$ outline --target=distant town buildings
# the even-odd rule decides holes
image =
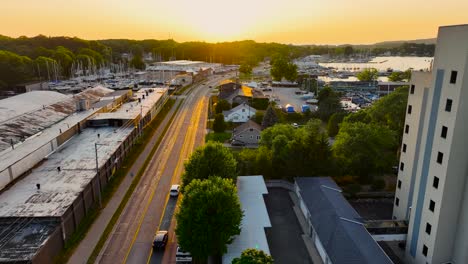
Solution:
[[[467,179],[468,139],[466,135],[468,128],[468,107],[467,103],[468,93],[468,25],[439,27],[433,68],[431,73],[413,72],[409,93],[403,137],[393,214],[394,219],[409,220],[409,230],[406,243],[406,259],[408,263],[468,263],[468,183]]]

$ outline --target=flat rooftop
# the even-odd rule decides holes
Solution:
[[[0,219],[0,234],[2,238],[0,241],[0,262],[9,262],[13,263],[23,261],[30,261],[37,252],[40,247],[46,242],[59,224],[59,219],[29,218],[12,218],[10,219]]]
[[[98,146],[98,160],[101,167],[104,164],[132,131],[133,127],[122,127],[117,129],[110,127],[104,127],[102,128],[86,128],[81,133],[74,136],[57,150],[46,158],[40,166],[32,170],[32,173],[21,179],[12,186],[0,194],[0,217],[60,217],[75,200],[80,193],[96,175],[95,160],[95,143],[104,144]],[[36,189],[36,184],[40,184],[40,190]],[[61,167],[60,172],[56,168]]]
[[[0,160],[3,160],[2,156],[2,151],[7,149],[11,150],[11,140],[15,144],[23,144],[24,140],[37,134],[63,121],[61,128],[65,129],[93,113],[93,109],[77,113],[76,110],[76,102],[80,99],[86,99],[92,102],[98,101],[102,97],[113,92],[113,90],[99,86],[94,88],[88,89],[74,96],[66,96],[57,92],[45,91],[39,91],[27,93],[6,99],[0,100]],[[43,144],[52,139],[48,137],[42,141]],[[59,133],[59,127],[56,129],[55,138]],[[72,116],[72,118],[66,121],[63,119]],[[4,169],[4,166],[0,165],[0,171]]]
[[[96,115],[89,120],[112,119],[121,119],[132,120],[138,117],[142,113],[144,117],[151,109],[161,98],[167,90],[167,88],[143,88],[133,93],[133,102],[129,102],[121,105],[119,108],[112,112],[104,113],[100,113]],[[138,99],[141,99],[141,103],[138,102]],[[148,96],[146,96],[146,92],[148,92]],[[142,97],[145,96],[145,99]]]
[[[268,193],[263,177],[264,176],[259,175],[257,176],[239,176],[237,179],[237,189],[242,211],[245,213],[241,223],[241,231],[240,235],[236,236],[231,244],[227,246],[227,253],[223,255],[222,260],[223,263],[231,263],[234,258],[239,257],[244,250],[249,248],[253,248],[264,251],[265,253],[270,254],[268,243],[265,232],[265,227],[271,227],[271,224],[263,195]]]

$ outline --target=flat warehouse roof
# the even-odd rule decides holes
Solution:
[[[20,180],[0,195],[0,217],[44,217],[48,216],[59,217],[63,215],[70,205],[74,202],[76,198],[96,175],[95,164],[95,143],[104,144],[98,146],[98,158],[100,166],[104,164],[132,131],[134,127],[121,127],[116,130],[111,127],[105,127],[103,128],[88,128],[73,137],[47,158],[43,162],[40,166],[32,170],[31,174]],[[36,189],[36,184],[40,184],[40,190]],[[60,166],[60,171],[56,168]]]
[[[144,88],[133,93],[133,97],[135,101],[122,104],[119,108],[112,112],[106,113],[100,113],[96,115],[90,120],[111,119],[135,119],[141,112],[145,116],[157,102],[161,99],[164,94],[168,89],[166,88]],[[138,99],[141,99],[141,103],[138,102]],[[148,96],[146,96],[146,92],[148,92]],[[145,99],[142,97],[145,96]]]
[[[0,262],[7,262],[14,263],[17,261],[30,261],[37,251],[49,238],[59,224],[59,219],[28,218],[12,218],[10,219],[0,219],[0,234],[2,238],[0,241]]]

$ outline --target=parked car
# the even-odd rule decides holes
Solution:
[[[170,189],[170,196],[175,197],[179,195],[179,193],[180,185],[172,185]]]
[[[296,123],[292,123],[292,125],[294,128],[298,128],[300,126]]]
[[[189,252],[185,252],[184,250],[179,247],[181,246],[177,246],[176,257],[176,263],[180,264],[185,263],[192,263],[192,257],[190,253]]]
[[[245,146],[245,143],[241,141],[236,140],[232,140],[231,143],[232,146]]]
[[[155,250],[164,249],[167,243],[168,239],[168,231],[158,231],[155,236],[153,242],[153,249]]]

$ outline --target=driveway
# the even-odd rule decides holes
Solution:
[[[311,261],[302,237],[303,232],[299,223],[293,210],[293,203],[287,190],[279,188],[268,188],[268,194],[264,198],[272,226],[271,228],[266,229],[266,234],[271,254],[276,264],[287,264],[291,263],[296,264],[311,264]]]

